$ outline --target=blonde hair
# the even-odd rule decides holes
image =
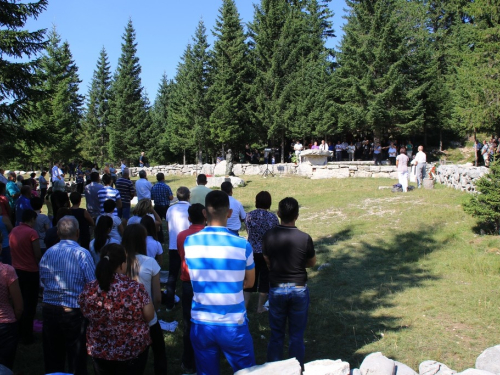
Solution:
[[[142,217],[151,212],[151,200],[146,198],[147,199],[141,199],[135,207],[133,212],[135,216],[137,216]]]

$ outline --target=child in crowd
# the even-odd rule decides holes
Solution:
[[[160,242],[157,241],[157,235],[156,226],[155,222],[150,216],[146,215],[141,220],[140,224],[146,228],[147,232],[146,247],[147,245],[147,255],[155,259],[161,267],[163,263],[162,255],[163,253],[163,249]]]
[[[103,203],[104,214],[98,217],[96,221],[96,226],[101,216],[110,216],[113,220],[113,227],[109,235],[114,240],[113,242],[121,243],[124,227],[122,223],[121,219],[113,214],[116,207],[116,201],[109,199]]]
[[[34,228],[38,233],[41,251],[42,254],[44,254],[47,248],[45,242],[46,233],[51,227],[51,219],[46,215],[41,212],[43,204],[43,200],[39,197],[32,197],[31,200],[31,206],[37,214],[37,216]]]

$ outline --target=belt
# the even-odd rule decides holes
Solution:
[[[303,287],[306,285],[299,285],[296,283],[292,283],[288,282],[290,283],[270,283],[270,287],[273,288],[294,287]]]

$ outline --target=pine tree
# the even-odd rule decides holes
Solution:
[[[146,110],[146,104],[143,97],[143,90],[140,77],[141,67],[139,63],[139,59],[136,55],[137,51],[137,45],[135,41],[136,36],[131,19],[129,20],[123,36],[122,51],[111,87],[110,112],[108,129],[109,137],[109,152],[111,157],[117,160],[122,159],[137,161],[139,157],[140,152],[143,151],[148,135],[146,131],[148,120]]]
[[[54,28],[49,35],[49,41],[45,55],[41,58],[37,74],[41,83],[39,89],[47,93],[42,100],[30,103],[30,112],[34,115],[23,119],[23,124],[33,137],[25,143],[25,148],[33,161],[39,163],[45,163],[61,160],[67,161],[77,156],[79,152],[79,147],[76,141],[81,119],[81,109],[83,102],[83,98],[79,93],[80,80],[78,76],[78,68],[74,62],[67,42],[61,42],[60,37]]]
[[[382,135],[393,136],[422,132],[424,123],[423,93],[426,86],[419,79],[423,62],[418,63],[412,54],[418,50],[418,41],[411,31],[422,20],[407,11],[407,2],[397,0],[353,1],[347,0],[347,4],[350,8],[344,29],[345,33],[341,43],[341,50],[338,56],[338,68],[335,74],[336,87],[338,98],[339,131],[353,131],[374,132],[377,137]]]
[[[213,51],[212,81],[208,93],[210,103],[213,108],[209,122],[211,138],[215,144],[226,148],[243,149],[245,143],[253,134],[248,111],[249,86],[251,78],[250,67],[248,57],[249,51],[245,42],[246,38],[238,11],[233,0],[224,0],[219,12],[213,34],[216,38]]]
[[[87,97],[88,99],[86,111],[82,123],[82,131],[80,135],[80,142],[83,158],[92,162],[101,165],[109,158],[108,149],[108,144],[109,140],[108,129],[110,111],[109,106],[111,82],[110,66],[105,48],[103,47],[100,54]]]
[[[173,82],[167,78],[166,74],[164,74],[161,79],[156,98],[151,111],[152,123],[150,130],[150,135],[149,142],[147,145],[148,153],[152,162],[156,162],[160,164],[166,163],[170,152],[168,145],[167,129],[168,115],[170,107],[170,101]]]
[[[168,116],[168,138],[171,151],[175,153],[183,152],[185,164],[187,154],[195,151],[199,163],[204,150],[206,155],[212,148],[212,143],[209,137],[208,124],[211,112],[207,94],[207,90],[210,85],[209,76],[209,69],[210,55],[204,23],[200,20],[193,38],[194,44],[188,46],[178,67],[172,92],[171,105]]]

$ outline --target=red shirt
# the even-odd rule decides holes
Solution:
[[[38,241],[39,237],[37,231],[25,223],[20,223],[20,226],[14,227],[9,236],[9,245],[11,250],[12,266],[17,269],[29,272],[38,272],[39,268],[33,251],[32,242],[34,241]]]
[[[190,281],[189,270],[187,265],[185,259],[184,243],[187,236],[194,234],[200,231],[205,228],[205,224],[192,224],[189,228],[185,230],[180,232],[177,237],[177,248],[179,255],[181,259],[181,270],[180,279],[183,281]]]

